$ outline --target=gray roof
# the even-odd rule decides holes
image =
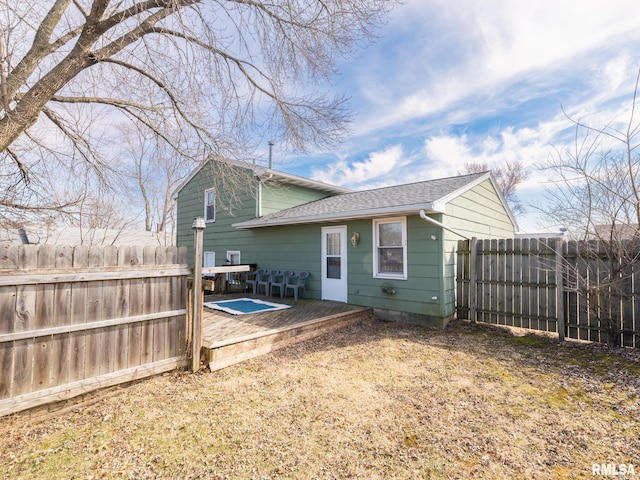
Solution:
[[[492,178],[489,172],[479,173],[426,181],[408,184],[347,193],[328,197],[233,225],[238,228],[253,228],[276,225],[311,223],[400,214],[416,214],[422,209],[429,213],[443,213],[445,204],[452,199],[483,181]]]

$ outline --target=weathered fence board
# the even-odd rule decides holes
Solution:
[[[0,415],[67,398],[97,388],[186,365],[187,293],[187,254],[185,248],[167,247],[136,248],[127,247],[0,245]]]
[[[637,317],[640,313],[640,262],[625,266],[621,260],[612,261],[603,242],[563,242],[558,239],[527,239],[485,240],[473,239],[458,242],[458,296],[457,313],[459,318],[557,333],[561,339],[569,338],[634,347],[640,346],[640,322]],[[632,257],[640,259],[640,246],[637,252]]]

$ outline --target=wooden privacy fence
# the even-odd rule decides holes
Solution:
[[[146,247],[1,245],[0,257],[0,416],[48,403],[67,399],[93,390],[126,382],[185,366],[187,361],[187,277],[190,272],[187,266],[187,249],[183,247]]]
[[[565,242],[559,239],[503,239],[483,240],[475,239],[459,241],[457,257],[457,316],[461,319],[558,333],[559,339],[570,338],[633,347],[640,347],[640,263],[631,263],[618,269],[601,242]],[[639,257],[639,251],[630,256]],[[615,272],[610,271],[613,264]]]

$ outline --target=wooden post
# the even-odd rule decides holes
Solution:
[[[557,320],[557,324],[559,339],[560,341],[564,341],[565,337],[565,327],[564,296],[564,282],[563,278],[564,264],[564,260],[563,251],[564,243],[562,239],[557,239],[555,244],[556,256],[555,268],[556,272],[556,298]]]
[[[206,226],[203,218],[198,217],[194,219],[192,227],[194,231],[194,260],[193,297],[192,324],[191,335],[192,333],[191,347],[191,372],[197,372],[200,368],[200,353],[202,342],[202,325],[203,303],[202,275],[203,239],[203,232]]]
[[[470,276],[469,295],[469,318],[471,322],[476,323],[477,317],[477,271],[476,267],[477,251],[477,245],[478,239],[474,237],[469,241],[470,249],[470,259],[469,272]]]

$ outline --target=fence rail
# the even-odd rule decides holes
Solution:
[[[185,366],[187,346],[187,249],[172,247],[52,246],[14,245],[0,245],[0,416],[47,403],[66,399],[92,390],[125,382]]]
[[[457,285],[457,318],[557,333],[560,339],[569,338],[634,347],[640,346],[640,291],[640,264],[634,263],[612,272],[610,267],[616,265],[600,242],[564,242],[559,239],[518,239],[480,240],[475,238],[458,242]],[[631,254],[638,258],[640,251]]]

